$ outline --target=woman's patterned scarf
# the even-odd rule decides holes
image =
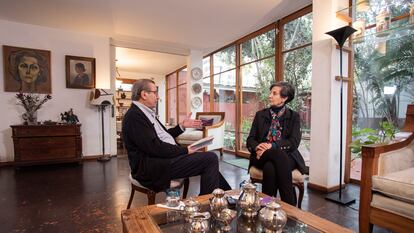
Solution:
[[[284,114],[286,110],[286,108],[284,105],[283,108],[276,114],[271,108],[270,111],[272,119],[271,124],[267,138],[268,142],[270,143],[275,142],[279,140],[281,140],[282,132],[282,128],[280,123],[280,119]]]

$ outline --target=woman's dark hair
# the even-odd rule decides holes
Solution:
[[[24,56],[25,57],[32,57],[36,59],[40,69],[40,71],[36,80],[36,84],[39,84],[43,82],[46,82],[48,77],[49,72],[47,64],[48,64],[45,58],[39,54],[33,51],[27,50],[18,50],[18,51],[11,53],[8,59],[11,68],[10,68],[9,72],[13,78],[17,81],[22,81],[19,75],[18,67]]]
[[[76,62],[75,67],[78,68],[83,72],[87,71],[86,70],[85,67],[83,63],[77,63]]]
[[[286,98],[287,96],[287,99],[285,103],[286,104],[293,100],[295,95],[295,90],[293,86],[290,83],[281,81],[276,83],[275,83],[270,86],[270,91],[276,86],[281,88],[280,95],[281,97]]]

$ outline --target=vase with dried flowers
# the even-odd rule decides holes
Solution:
[[[32,125],[36,125],[37,123],[37,112],[41,107],[44,103],[53,98],[49,94],[42,96],[39,94],[28,93],[24,93],[20,92],[20,93],[16,94],[16,99],[17,97],[18,103],[16,104],[23,106],[26,111],[22,116],[22,117],[25,122],[25,124]]]

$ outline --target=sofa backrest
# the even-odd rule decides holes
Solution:
[[[409,145],[401,149],[388,152],[380,154],[378,168],[378,174],[379,176],[403,170],[414,167],[414,141],[412,141]]]

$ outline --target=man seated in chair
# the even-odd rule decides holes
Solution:
[[[174,138],[181,134],[187,126],[195,128],[200,127],[201,121],[187,118],[181,123],[175,127],[167,130],[159,121],[155,116],[155,108],[159,98],[157,94],[157,88],[154,82],[148,79],[142,79],[135,82],[132,88],[132,105],[124,116],[122,129],[123,137],[127,151],[132,177],[141,183],[140,184],[154,191],[158,192],[169,188],[171,180],[184,178],[201,175],[200,191],[200,195],[209,194],[215,189],[220,187],[225,190],[232,189],[219,172],[219,166],[218,159],[215,153],[211,152],[197,152],[190,147],[182,147],[176,143]]]

